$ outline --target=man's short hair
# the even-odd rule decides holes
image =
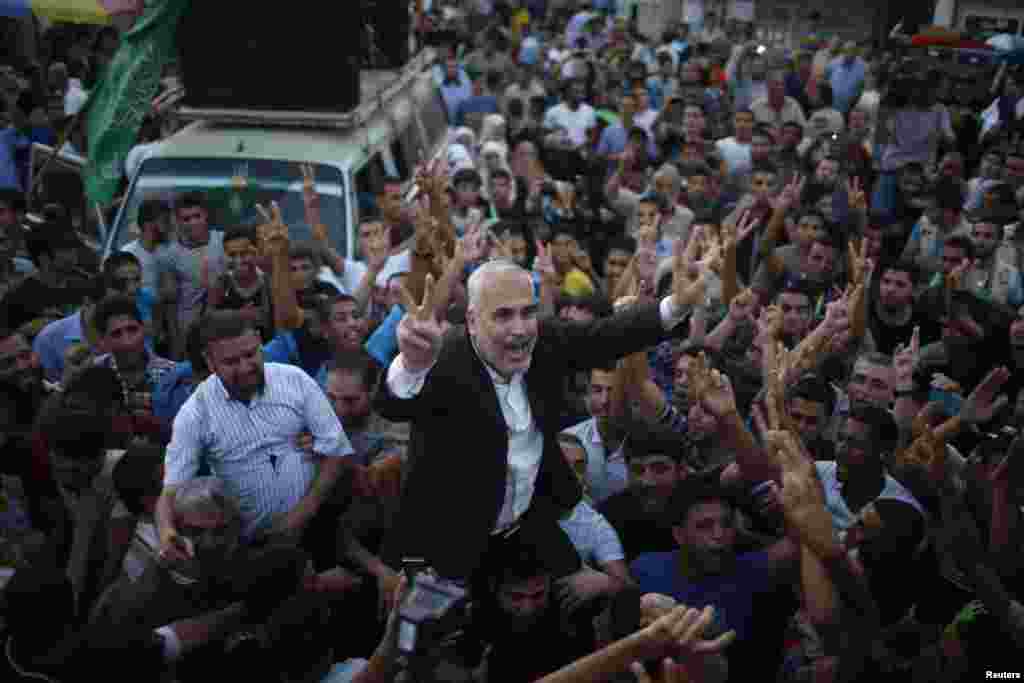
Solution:
[[[258,241],[256,228],[249,226],[233,226],[224,231],[222,243],[226,245],[228,242],[239,240],[247,240],[255,246]]]
[[[888,410],[866,402],[854,402],[850,408],[846,418],[855,420],[867,426],[869,430],[872,442],[878,446],[878,455],[891,453],[897,446],[899,438],[899,429],[892,415]]]
[[[834,394],[827,382],[817,374],[806,374],[787,390],[787,401],[798,399],[810,402],[823,404],[826,416],[831,415],[833,410]]]
[[[347,373],[358,377],[368,392],[372,392],[380,376],[380,368],[376,361],[364,351],[358,351],[340,354],[329,362],[327,371],[329,376],[336,373]]]
[[[218,341],[240,337],[250,333],[259,334],[254,324],[236,311],[230,310],[222,310],[209,313],[204,318],[199,332],[201,352],[205,352],[209,349],[210,345]]]
[[[937,184],[935,188],[935,200],[937,209],[948,209],[958,211],[962,211],[964,203],[964,192],[962,186],[954,180],[947,178],[943,178]]]
[[[735,509],[735,502],[730,492],[712,477],[692,476],[678,482],[670,498],[666,509],[667,521],[671,526],[685,526],[690,512],[696,506],[704,503],[719,502],[724,504],[731,509]]]
[[[684,440],[678,433],[665,427],[635,422],[627,427],[627,434],[622,445],[623,455],[627,462],[637,459],[659,456],[665,457],[677,463],[681,462],[684,446]]]
[[[802,138],[805,127],[799,123],[795,121],[787,121],[782,124],[782,129],[788,128],[792,128],[796,129],[800,134]]]
[[[690,178],[696,176],[702,176],[711,179],[712,173],[710,166],[706,163],[702,161],[689,161],[680,164],[679,168],[680,176],[684,178]]]
[[[579,308],[590,313],[596,318],[601,318],[610,317],[614,311],[611,303],[604,295],[597,293],[592,293],[587,295],[575,296],[571,296],[561,302],[563,308],[570,306]]]
[[[616,251],[622,251],[633,255],[637,249],[636,239],[625,235],[619,235],[609,239],[607,246],[607,252]]]
[[[109,333],[108,326],[113,319],[120,317],[129,317],[138,322],[143,322],[134,297],[119,295],[115,295],[106,298],[98,304],[94,317],[96,328],[104,337]]]
[[[289,260],[308,260],[312,262],[317,269],[323,265],[322,255],[322,251],[319,245],[309,240],[292,242],[289,246]]]
[[[781,296],[785,294],[798,295],[805,297],[810,302],[814,301],[814,296],[810,289],[804,282],[797,280],[788,280],[776,297],[776,301],[781,300]]]
[[[186,193],[179,198],[174,206],[176,210],[196,208],[201,208],[206,210],[207,206],[206,198],[203,193],[196,191]]]
[[[130,252],[118,251],[111,254],[103,263],[102,274],[104,278],[106,287],[111,288],[113,278],[117,270],[127,265],[135,265],[141,269],[141,264],[136,256]]]
[[[512,178],[511,173],[507,169],[503,168],[497,168],[490,173],[491,181],[501,178],[505,179],[511,182]]]
[[[869,364],[888,368],[893,366],[893,360],[892,356],[876,351],[865,351],[857,356],[855,363],[865,362]]]
[[[883,262],[878,271],[883,278],[885,274],[889,270],[907,273],[912,285],[916,287],[921,279],[921,273],[920,269],[914,262],[907,259],[899,259],[899,260],[888,262]]]
[[[753,133],[753,137],[761,137],[768,138],[773,144],[775,140],[775,134],[770,127],[764,124],[760,124],[755,126]]]
[[[751,176],[762,174],[777,176],[778,174],[778,167],[772,161],[765,159],[767,160],[762,160],[754,164],[751,172]]]
[[[156,199],[146,199],[141,202],[138,210],[137,221],[140,226],[159,220],[169,215],[170,209],[164,201]],[[183,206],[184,197],[178,207]]]

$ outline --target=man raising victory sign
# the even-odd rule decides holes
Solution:
[[[399,513],[386,553],[393,561],[405,557],[422,557],[443,577],[468,580],[478,568],[492,536],[507,533],[525,522],[553,522],[576,505],[582,494],[574,474],[564,460],[556,440],[560,415],[564,413],[563,384],[570,374],[602,366],[656,344],[670,336],[704,295],[705,280],[691,266],[681,244],[676,248],[673,293],[656,304],[638,305],[585,326],[538,318],[538,300],[530,272],[508,260],[491,260],[480,267],[469,277],[467,325],[447,332],[436,318],[432,280],[428,278],[422,306],[406,297],[406,313],[397,331],[400,354],[392,361],[376,401],[380,415],[394,421],[411,421],[410,465]],[[538,244],[537,269],[553,268],[544,246]]]

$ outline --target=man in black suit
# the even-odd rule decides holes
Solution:
[[[377,412],[391,421],[412,421],[408,472],[398,515],[386,555],[394,561],[403,557],[422,557],[443,577],[468,579],[478,570],[493,535],[506,534],[524,524],[547,526],[575,506],[581,496],[580,485],[557,447],[558,416],[563,413],[563,382],[568,375],[598,367],[667,339],[704,294],[704,277],[694,278],[679,246],[675,271],[673,293],[657,304],[634,306],[617,315],[587,324],[568,324],[552,319],[538,320],[538,302],[530,272],[509,261],[491,261],[478,268],[469,279],[467,326],[447,334],[433,312],[430,279],[421,307],[406,298],[406,314],[398,327],[399,356],[391,363],[376,400]],[[541,246],[537,269],[551,268],[550,257]]]

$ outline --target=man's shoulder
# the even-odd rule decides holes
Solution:
[[[48,342],[64,335],[75,325],[75,320],[80,317],[80,313],[77,312],[73,314],[51,322],[44,326],[36,337],[36,342]]]
[[[636,557],[630,564],[631,571],[640,584],[641,589],[645,589],[644,579],[662,579],[670,577],[674,573],[677,551],[668,552],[654,552],[644,553]]]

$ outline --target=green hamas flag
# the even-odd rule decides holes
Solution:
[[[123,163],[129,151],[136,143],[141,123],[151,109],[153,99],[157,93],[163,69],[175,54],[174,38],[179,21],[191,0],[148,0],[143,13],[131,29],[122,35],[121,45],[93,91],[87,104],[88,164],[85,171],[85,189],[90,201],[106,204],[113,200],[123,174]]]

